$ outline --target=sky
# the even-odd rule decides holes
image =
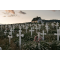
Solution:
[[[12,16],[14,17],[10,16],[12,14],[8,13],[10,14],[6,13],[6,11],[4,10],[0,10],[0,24],[9,24],[18,23],[31,22],[33,18],[38,16],[42,18],[41,19],[51,20],[52,19],[56,19],[60,20],[60,11],[56,10],[57,11],[47,10],[22,10],[22,12],[21,11],[19,10],[14,10],[15,14],[16,15],[18,16]],[[27,14],[25,14],[21,13],[24,12],[25,13]],[[18,12],[20,11],[20,13]]]

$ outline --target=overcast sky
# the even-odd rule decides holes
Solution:
[[[33,18],[38,16],[42,18],[43,19],[49,20],[52,19],[56,19],[60,20],[60,11],[54,11],[56,12],[49,10],[23,10],[21,11],[26,13],[27,14],[22,14],[18,12],[21,10],[14,10],[16,15],[18,16],[8,17],[8,15],[7,14],[3,14],[7,12],[4,10],[0,10],[0,23],[5,24],[20,23],[28,22],[32,22],[31,21]],[[5,17],[4,18],[4,16],[5,16]]]

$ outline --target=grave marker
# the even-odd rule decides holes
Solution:
[[[25,27],[26,31],[27,34],[27,31],[28,27],[26,25],[26,29]]]
[[[49,30],[48,25],[45,26],[46,28],[48,34],[48,28]]]
[[[31,31],[31,38],[32,36],[32,32],[35,31],[31,28],[32,29],[28,31]]]
[[[40,32],[38,32],[38,42],[40,38]],[[38,44],[38,49],[40,49],[40,41]]]
[[[56,29],[58,29],[59,23],[57,22],[55,26],[56,26]]]
[[[36,26],[35,30],[36,28],[36,34],[37,32],[37,28],[38,30],[37,24]]]
[[[1,46],[0,49],[1,50],[2,50]]]
[[[57,34],[55,32],[54,35],[58,35],[57,36],[57,41],[59,41],[60,31],[60,29],[57,29]]]
[[[45,34],[43,29],[43,33],[39,33],[42,35],[43,35],[43,41],[44,39],[44,35],[46,35],[46,32]]]
[[[19,34],[17,34],[17,37],[19,37],[19,46],[21,50],[21,35],[23,38],[24,34],[21,34],[22,30],[19,30]]]
[[[5,29],[4,33],[6,36],[7,31]]]
[[[9,41],[9,45],[10,43],[10,41],[12,37],[11,35],[8,35]]]

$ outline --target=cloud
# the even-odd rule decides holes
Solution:
[[[16,17],[16,16],[20,17],[20,12],[22,14],[26,14],[26,13],[22,11],[17,11],[19,12],[12,10],[6,10],[3,12],[1,12],[5,15],[2,17]]]
[[[19,13],[23,14],[27,14],[25,12],[21,11],[19,11]]]
[[[14,10],[6,10],[5,9],[6,13],[10,13],[15,14]]]
[[[11,17],[15,16],[15,11],[13,10],[4,10],[6,11],[2,13],[6,15],[4,16],[2,17]]]

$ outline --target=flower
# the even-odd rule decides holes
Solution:
[[[40,36],[39,40],[37,35],[36,37],[35,35],[34,40],[34,41],[39,42],[40,42],[41,39],[42,41],[42,37]]]

